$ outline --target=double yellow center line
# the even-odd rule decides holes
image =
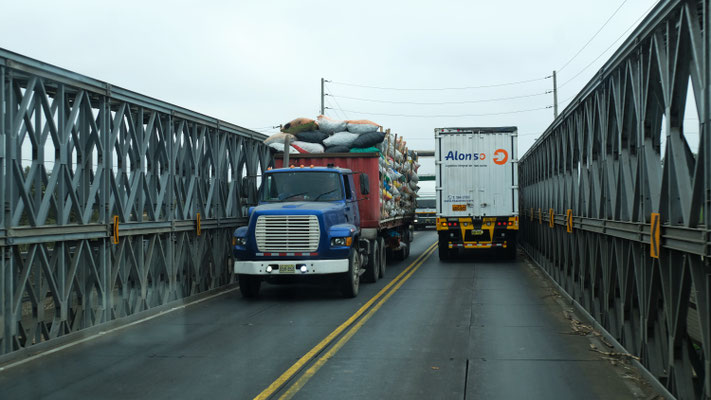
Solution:
[[[355,313],[303,356],[268,387],[257,396],[254,400],[265,400],[272,396],[279,390],[301,370],[348,328],[348,331],[325,353],[316,360],[281,396],[280,399],[291,399],[324,364],[338,352],[350,339],[412,275],[437,248],[436,241],[411,264],[367,302]],[[364,317],[358,320],[362,316]]]

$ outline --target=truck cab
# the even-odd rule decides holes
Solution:
[[[361,230],[357,194],[352,170],[330,166],[324,167],[309,167],[269,169],[262,177],[258,206],[250,208],[248,225],[234,231],[234,271],[238,276],[240,289],[244,297],[254,297],[258,295],[262,282],[291,282],[327,276],[339,286],[344,296],[355,297],[358,293],[362,262],[362,251],[358,249]],[[367,181],[367,177],[361,177],[360,182]]]
[[[434,195],[421,195],[416,200],[416,206],[414,224],[415,229],[424,229],[428,227],[436,228],[436,199]]]

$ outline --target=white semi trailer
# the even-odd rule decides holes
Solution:
[[[460,252],[472,249],[503,249],[508,256],[515,257],[516,237],[519,228],[518,205],[517,148],[517,127],[460,127],[460,128],[435,128],[436,192],[437,229],[439,237],[439,255],[442,260],[453,258]]]

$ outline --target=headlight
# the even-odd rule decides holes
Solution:
[[[350,246],[352,242],[352,238],[350,237],[334,237],[336,238],[332,238],[330,243],[332,248],[333,247],[337,247]]]
[[[236,237],[235,239],[235,243],[236,245],[245,246],[247,242],[247,238],[245,237]]]

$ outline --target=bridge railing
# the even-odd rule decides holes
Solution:
[[[710,123],[711,81],[709,69],[709,1],[661,1],[630,37],[520,160],[521,205],[523,214],[522,245],[559,285],[656,377],[671,393],[685,400],[711,397],[711,337],[709,332],[711,281],[711,148]]]
[[[272,161],[259,133],[0,49],[0,200],[4,206],[0,218],[0,356],[228,284],[234,279],[230,266],[231,232],[245,220],[246,204],[256,198],[256,177]]]

